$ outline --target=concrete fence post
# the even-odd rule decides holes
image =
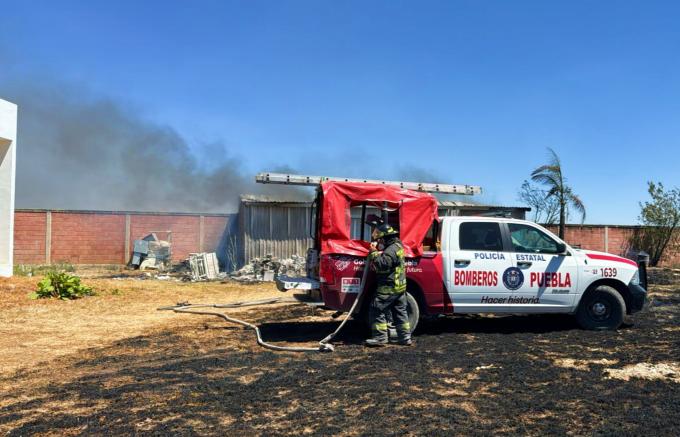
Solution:
[[[609,228],[608,226],[604,226],[604,252],[609,252]]]
[[[125,234],[124,251],[124,255],[123,264],[127,264],[129,258],[131,254],[130,250],[131,228],[131,215],[126,213],[125,218]]]
[[[52,215],[51,211],[46,211],[45,239],[45,264],[51,264],[51,256],[52,234]]]
[[[205,217],[201,214],[199,217],[199,252],[204,252],[205,227]]]

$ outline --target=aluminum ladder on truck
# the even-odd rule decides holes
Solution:
[[[396,186],[401,188],[415,191],[448,194],[471,195],[480,194],[482,190],[479,186],[456,184],[444,184],[413,182],[379,180],[348,178],[317,176],[301,175],[278,173],[260,173],[256,175],[256,182],[266,184],[277,184],[311,186],[317,186],[326,181],[369,183]]]
[[[481,187],[472,185],[454,184],[444,184],[366,179],[302,175],[279,173],[268,173],[264,172],[256,175],[256,182],[266,184],[277,184],[307,186],[318,186],[322,183],[328,181],[364,183],[380,184],[394,186],[414,191],[434,193],[466,195],[474,195],[482,193]],[[294,278],[279,274],[275,279],[279,291],[302,290],[309,292],[320,289],[320,282],[312,277]],[[313,255],[308,252],[306,262],[308,273],[312,264],[316,261]]]

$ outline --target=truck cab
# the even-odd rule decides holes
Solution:
[[[624,316],[641,310],[646,300],[646,278],[641,279],[638,265],[635,261],[605,253],[573,248],[546,229],[532,222],[514,219],[475,217],[448,217],[442,219],[441,245],[443,254],[445,287],[453,305],[453,313],[562,313],[575,314],[582,327],[592,329],[614,329],[619,327]]]

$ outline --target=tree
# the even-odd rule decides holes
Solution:
[[[556,197],[548,196],[548,192],[542,189],[538,186],[526,180],[525,180],[520,188],[518,195],[520,201],[532,208],[532,218],[533,222],[551,225],[557,223],[559,216],[559,205]]]
[[[665,190],[662,183],[648,182],[648,192],[652,201],[640,202],[641,212],[639,220],[643,227],[632,235],[631,245],[634,249],[646,251],[650,257],[650,265],[656,266],[667,249],[675,246],[678,241],[678,234],[677,230],[680,226],[680,189]]]
[[[553,149],[549,148],[550,156],[549,163],[536,168],[531,174],[531,180],[547,187],[547,197],[555,198],[559,206],[559,237],[564,240],[564,230],[569,207],[575,209],[581,216],[581,223],[585,220],[586,213],[584,205],[580,199],[566,183],[566,179],[563,174],[560,159]]]

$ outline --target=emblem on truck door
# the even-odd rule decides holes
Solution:
[[[503,283],[506,288],[510,290],[515,290],[519,289],[522,285],[524,280],[524,276],[522,271],[516,267],[510,267],[505,270],[502,277]]]
[[[335,266],[337,270],[342,271],[343,271],[350,265],[351,261],[349,260],[338,260],[336,261],[335,262]]]

